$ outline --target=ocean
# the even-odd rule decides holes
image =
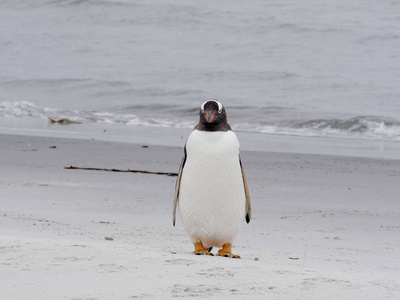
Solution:
[[[219,99],[226,108],[229,122],[241,140],[242,149],[249,150],[315,153],[400,159],[400,2],[391,0],[285,1],[214,1],[42,0],[33,1],[3,0],[0,5],[0,132],[90,138],[139,143],[181,146],[198,120],[198,109],[206,99]],[[58,119],[65,118],[83,123],[67,125],[49,124],[47,117]]]

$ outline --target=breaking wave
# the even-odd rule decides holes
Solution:
[[[300,120],[282,120],[269,124],[244,121],[240,122],[240,115],[234,117],[239,121],[235,124],[231,124],[235,131],[248,132],[267,134],[287,135],[317,137],[331,137],[382,140],[400,141],[400,121],[396,119],[373,116],[359,116],[347,118],[341,118]],[[50,117],[54,119],[61,118],[65,118],[84,123],[94,123],[123,124],[129,126],[192,128],[197,124],[193,119],[194,110],[179,111],[180,116],[179,120],[166,118],[142,116],[138,114],[72,110],[68,110],[49,108],[41,108],[36,106],[30,102],[22,101],[14,102],[6,101],[0,103],[0,117],[5,117],[9,116],[18,117],[29,117],[46,119]],[[153,107],[153,111],[157,108]],[[167,108],[159,108],[162,110]]]
[[[378,140],[385,140],[400,141],[400,122],[396,120],[387,118],[381,118],[369,116],[359,116],[346,119],[319,119],[303,121],[288,121],[280,125],[269,125],[251,124],[247,123],[243,124],[237,124],[233,129],[249,132],[255,132],[267,134],[296,135],[294,136],[323,137],[356,138]]]
[[[176,124],[176,120],[168,119],[163,119],[139,116],[135,114],[132,114],[91,111],[68,110],[49,108],[41,108],[34,105],[32,102],[22,101],[14,102],[6,101],[4,102],[0,102],[0,117],[5,117],[9,116],[18,117],[30,117],[47,119],[49,117],[56,119],[66,119],[83,123],[97,123],[120,124],[143,126],[150,126],[188,128],[193,127],[196,123],[189,121],[182,121]]]

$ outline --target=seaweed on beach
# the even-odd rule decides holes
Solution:
[[[87,168],[81,167],[71,166],[69,167],[64,167],[64,169],[81,170],[88,170],[101,171],[120,172],[126,172],[139,173],[150,174],[159,175],[174,176],[178,176],[178,174],[177,173],[167,172],[157,172],[141,170],[129,170],[131,169],[124,170],[116,169],[96,168]]]

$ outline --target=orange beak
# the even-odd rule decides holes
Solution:
[[[211,114],[205,113],[204,116],[205,114],[205,118],[208,123],[213,122],[211,121],[215,118],[216,114]]]

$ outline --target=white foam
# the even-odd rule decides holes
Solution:
[[[234,130],[238,132],[244,132],[259,133],[273,135],[287,135],[309,137],[314,137],[354,139],[384,140],[391,141],[400,141],[400,123],[396,120],[382,120],[378,118],[366,117],[356,117],[358,118],[340,119],[325,119],[305,121],[294,123],[289,121],[283,124],[261,124],[256,122],[252,123],[232,123],[231,125]],[[85,123],[123,124],[121,125],[150,127],[192,129],[198,121],[196,116],[190,116],[179,118],[167,118],[140,116],[133,114],[129,114],[106,112],[99,112],[72,110],[64,110],[55,108],[39,107],[28,101],[4,101],[0,103],[0,116],[23,117],[39,118],[46,119],[49,117],[56,119],[64,118]]]

